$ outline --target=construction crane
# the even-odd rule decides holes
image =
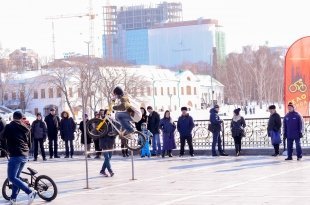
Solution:
[[[94,21],[97,14],[94,13],[93,10],[92,0],[89,0],[89,8],[88,13],[78,14],[63,15],[51,16],[44,19],[49,20],[53,21],[52,22],[52,35],[53,53],[53,60],[55,60],[56,54],[56,47],[55,32],[55,28],[54,24],[55,20],[72,18],[76,18],[89,17],[89,52],[90,56],[94,56],[95,55],[94,46]]]

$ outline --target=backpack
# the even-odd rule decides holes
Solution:
[[[138,122],[142,119],[142,115],[139,104],[130,96],[128,96],[128,97],[130,104],[130,108],[133,112],[134,113],[132,117],[131,115],[131,117],[134,122]]]
[[[241,135],[243,138],[244,134],[244,130],[242,126],[241,127],[242,117],[241,120],[236,121],[232,120],[232,125],[231,130],[233,135],[238,135],[236,136]]]

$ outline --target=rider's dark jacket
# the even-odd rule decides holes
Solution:
[[[6,125],[3,135],[3,139],[6,141],[7,147],[10,157],[16,157],[25,156],[27,157],[29,153],[29,147],[31,146],[30,141],[30,130],[22,123],[18,121],[13,121],[9,123],[11,124]]]

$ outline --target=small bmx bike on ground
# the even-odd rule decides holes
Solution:
[[[126,135],[123,134],[124,132],[121,127],[120,123],[114,120],[110,115],[111,114],[113,110],[112,106],[114,105],[112,104],[111,104],[105,116],[103,119],[95,118],[92,119],[87,122],[86,127],[87,134],[93,138],[94,139],[98,139],[102,137],[108,136],[108,132],[113,129],[117,132],[120,138],[120,139],[124,139],[126,141],[125,146],[129,149],[135,151],[142,149],[146,142],[146,138],[144,134],[136,130],[133,133]]]
[[[42,199],[46,201],[50,201],[54,200],[57,196],[58,192],[57,187],[54,181],[49,177],[45,175],[43,175],[35,176],[39,173],[37,171],[33,169],[28,167],[27,170],[29,171],[27,172],[22,171],[22,174],[29,176],[24,178],[20,177],[20,179],[24,182],[30,187],[37,191],[38,196]],[[2,195],[4,199],[9,200],[12,193],[13,184],[7,178],[4,182],[2,186]],[[7,152],[5,151],[7,158],[8,158]]]

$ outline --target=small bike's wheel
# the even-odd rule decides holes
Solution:
[[[34,187],[35,189],[38,193],[39,197],[46,201],[51,201],[55,199],[57,195],[58,192],[57,187],[54,181],[49,177],[45,175],[41,175],[37,177],[35,181],[35,185]]]
[[[4,199],[9,200],[10,200],[11,195],[12,193],[12,189],[13,185],[12,184],[8,179],[8,177],[4,182],[2,188],[2,195]]]
[[[99,119],[95,118],[90,120],[86,123],[86,130],[87,134],[95,140],[100,138],[107,134],[108,130],[108,126],[106,121],[99,130],[96,129],[100,122],[101,124],[102,120],[103,119]]]
[[[144,134],[138,131],[134,131],[132,134],[122,137],[122,138],[127,140],[125,144],[126,147],[131,150],[136,151],[141,150],[145,144],[146,142],[146,138]]]

